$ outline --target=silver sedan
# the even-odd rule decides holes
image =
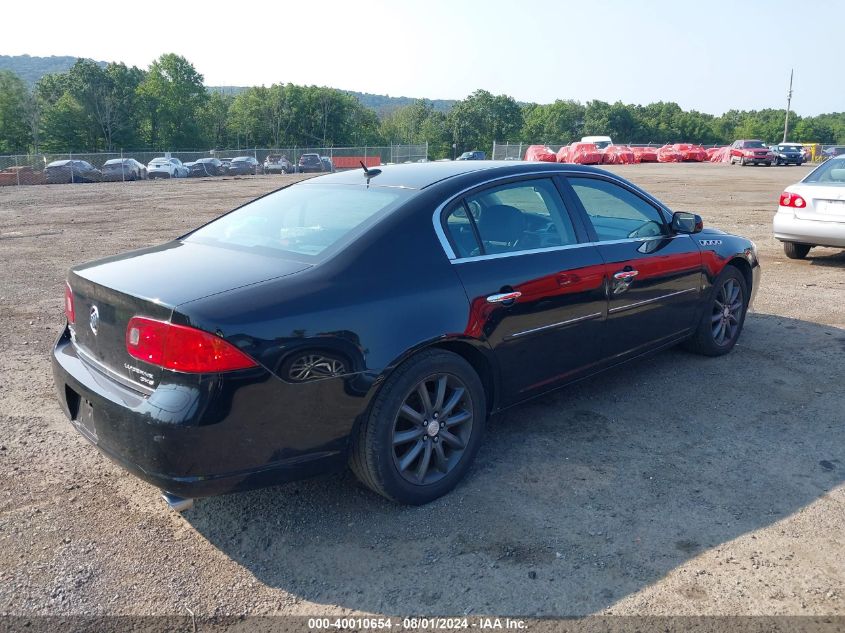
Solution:
[[[804,258],[813,246],[825,246],[837,248],[845,248],[845,156],[826,161],[797,183],[788,187],[781,195],[778,209],[773,221],[774,237],[784,243],[784,250],[787,257],[794,259]]]

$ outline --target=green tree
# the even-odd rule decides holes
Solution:
[[[0,153],[16,153],[26,151],[31,142],[32,137],[27,115],[27,106],[29,95],[26,84],[15,74],[10,71],[0,71]]]
[[[454,105],[447,118],[450,131],[458,152],[469,151],[480,149],[487,150],[492,149],[493,142],[517,138],[523,127],[522,110],[513,98],[506,95],[493,95],[485,90],[476,90],[472,95]]]
[[[66,92],[54,103],[47,104],[44,108],[42,119],[42,147],[46,152],[90,151],[96,144],[96,137],[91,135],[90,120],[82,105],[74,98],[70,92]]]
[[[202,134],[206,144],[209,148],[218,149],[227,147],[230,141],[230,109],[234,100],[234,96],[216,91],[211,93],[201,115]]]
[[[580,139],[584,131],[585,107],[577,101],[567,100],[558,100],[551,104],[545,105],[530,104],[523,107],[524,121],[522,136],[525,141],[552,144],[567,144],[573,141]]]
[[[138,88],[140,110],[145,116],[145,134],[147,143],[154,147],[180,148],[197,147],[202,145],[202,140],[200,115],[208,100],[209,96],[203,84],[203,76],[197,72],[191,63],[183,57],[169,52],[153,62]]]
[[[68,72],[70,92],[84,108],[97,135],[102,139],[100,148],[110,151],[117,147],[131,146],[137,144],[137,115],[136,111],[137,91],[144,78],[144,72],[135,67],[129,68],[124,64],[110,63],[104,68],[90,60],[79,59]]]
[[[449,133],[446,116],[441,112],[435,110],[433,104],[429,100],[420,99],[409,105],[397,108],[387,115],[381,122],[381,136],[388,142],[393,143],[416,144],[428,144],[430,157],[447,157],[449,153]]]

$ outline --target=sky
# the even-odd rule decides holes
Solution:
[[[480,88],[527,102],[549,103],[557,99],[618,101],[643,104],[658,101],[676,101],[682,108],[720,114],[730,109],[785,108],[790,69],[795,70],[792,109],[803,116],[845,110],[845,87],[841,61],[845,56],[845,3],[840,0],[671,0],[336,0],[232,2],[154,1],[108,3],[109,10],[85,11],[67,0],[40,0],[36,3],[4,2],[0,34],[0,55],[70,55],[145,67],[166,51],[181,54],[191,61],[209,85],[311,84],[393,96],[460,99]],[[117,7],[133,8],[130,16],[119,15]]]

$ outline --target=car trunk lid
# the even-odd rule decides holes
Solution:
[[[845,222],[845,186],[804,183],[799,190],[792,192],[802,196],[807,204],[805,208],[795,208],[795,214],[796,218],[826,222]]]
[[[170,320],[174,309],[184,303],[237,288],[297,273],[309,267],[307,263],[202,244],[178,241],[92,262],[72,269],[68,281],[74,296],[75,323],[72,329],[74,342],[83,357],[102,371],[125,382],[130,381],[142,391],[157,387],[162,370],[130,356],[126,349],[125,336],[128,323],[133,316],[143,316],[159,320]]]

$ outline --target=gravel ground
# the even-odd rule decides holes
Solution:
[[[806,261],[788,261],[771,235],[771,218],[781,190],[807,172],[807,168],[750,168],[694,164],[623,166],[614,169],[678,209],[699,212],[707,224],[752,237],[758,246],[765,276],[738,348],[726,358],[706,359],[673,349],[515,408],[491,420],[488,435],[467,481],[445,498],[421,508],[399,507],[363,489],[350,474],[197,502],[184,516],[167,510],[154,488],[123,472],[86,443],[62,416],[54,395],[48,359],[52,343],[62,326],[62,284],[68,266],[85,260],[164,241],[294,177],[0,188],[0,377],[0,613],[13,614],[276,614],[479,614],[528,615],[627,614],[670,615],[743,614],[845,615],[845,404],[842,376],[845,348],[845,252],[816,248]]]

